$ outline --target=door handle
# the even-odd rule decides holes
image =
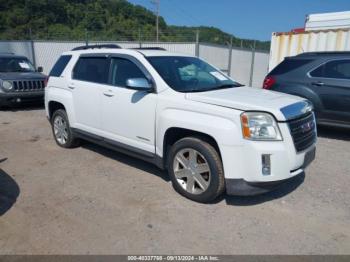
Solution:
[[[112,97],[115,95],[113,93],[109,92],[103,92],[104,95],[108,97]]]
[[[312,85],[317,86],[324,86],[324,83],[319,81],[317,82],[312,82]]]
[[[75,89],[75,86],[71,85],[67,86],[71,89]]]

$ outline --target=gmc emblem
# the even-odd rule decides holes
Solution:
[[[303,133],[310,131],[313,127],[314,126],[313,122],[308,122],[306,123],[302,125],[301,124],[301,129]]]

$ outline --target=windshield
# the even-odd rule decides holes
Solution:
[[[33,66],[29,60],[25,58],[15,57],[4,57],[0,58],[0,72],[34,72],[35,70],[34,66]]]
[[[200,59],[192,57],[168,56],[160,56],[156,57],[147,57],[148,60],[168,85],[173,89],[180,92],[200,92],[213,90],[217,89],[237,87],[242,85],[230,79],[222,73]]]

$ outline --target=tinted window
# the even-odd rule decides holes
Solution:
[[[350,79],[350,60],[337,60],[335,61],[331,61],[324,64],[311,72],[310,75],[313,77],[323,77],[327,78],[346,79]]]
[[[161,56],[157,57],[147,57],[148,60],[163,79],[170,87],[179,92],[200,92],[223,88],[229,88],[241,86],[239,83],[233,81],[222,73],[205,62],[195,57],[165,56]]]
[[[140,70],[138,66],[129,60],[120,58],[113,58],[112,61],[111,78],[112,85],[123,87],[126,87],[126,81],[131,78],[146,78],[142,71]]]
[[[109,68],[108,59],[104,57],[80,57],[73,71],[73,78],[79,80],[98,83],[107,83],[108,75]]]
[[[278,75],[287,73],[291,71],[307,64],[311,62],[313,60],[305,59],[286,59],[283,61],[275,68],[270,72],[270,75]]]
[[[57,77],[61,76],[61,75],[72,56],[70,55],[62,55],[57,61],[51,70],[49,74],[49,76],[52,76]]]

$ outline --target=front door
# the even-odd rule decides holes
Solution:
[[[136,63],[135,58],[127,58],[127,56],[111,57],[110,77],[109,82],[110,86],[106,86],[101,93],[102,113],[101,115],[103,131],[105,132],[104,137],[132,147],[133,148],[142,150],[152,154],[155,153],[155,115],[157,98],[157,94],[144,91],[131,90],[126,87],[126,80],[132,78],[144,78],[149,79],[148,75],[143,67]]]

